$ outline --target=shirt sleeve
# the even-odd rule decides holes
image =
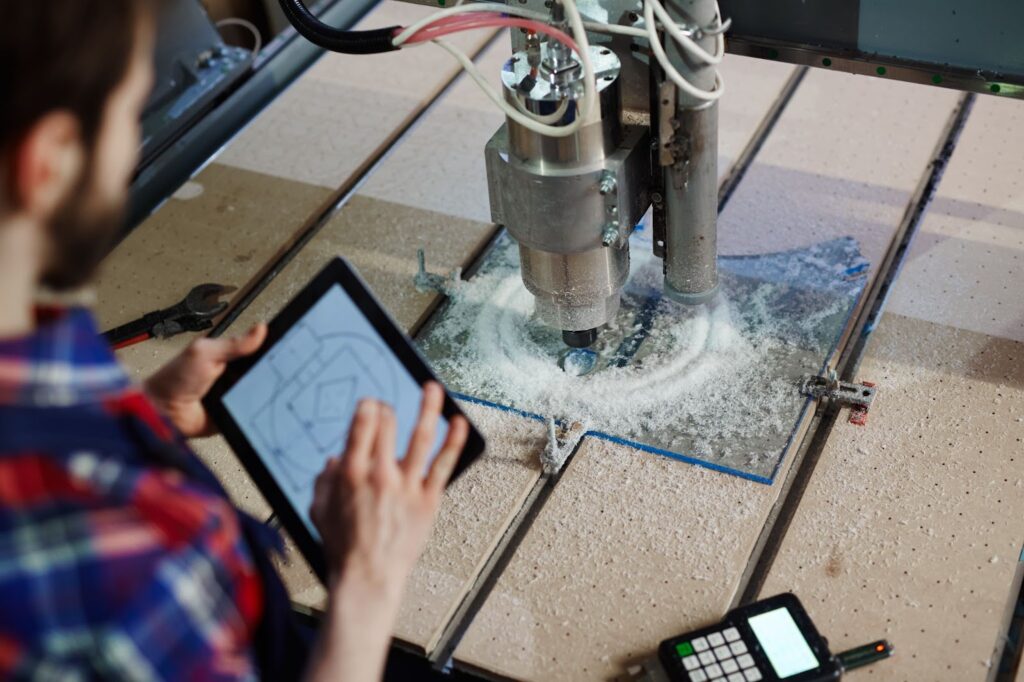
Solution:
[[[23,680],[82,680],[105,679],[138,682],[174,681],[178,680],[231,682],[258,679],[251,653],[247,646],[239,646],[235,628],[241,628],[240,617],[230,599],[230,587],[216,565],[201,553],[190,549],[166,557],[161,561],[145,586],[127,605],[118,618],[105,622],[87,623],[76,629],[67,625],[39,631],[33,641],[26,643],[0,633],[0,679]]]

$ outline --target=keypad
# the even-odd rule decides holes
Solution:
[[[684,642],[676,645],[676,650],[681,656],[682,665],[690,682],[759,682],[764,678],[736,627],[730,627],[720,631],[712,632],[689,642]]]

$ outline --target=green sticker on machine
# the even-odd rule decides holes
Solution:
[[[685,657],[693,654],[694,652],[693,646],[688,642],[683,642],[676,645],[676,651],[680,657]]]

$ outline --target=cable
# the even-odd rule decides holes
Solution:
[[[578,45],[570,36],[548,24],[533,20],[508,17],[493,17],[484,15],[479,17],[470,16],[464,17],[452,17],[447,20],[440,20],[420,30],[405,41],[404,45],[410,45],[428,41],[455,33],[478,28],[493,27],[513,27],[524,28],[533,32],[546,34],[566,45],[575,52],[579,51]]]
[[[459,14],[484,12],[508,15],[545,22],[549,19],[548,15],[515,6],[507,6],[502,4],[482,3],[475,3],[455,6],[432,14],[418,21],[403,29],[395,35],[393,41],[395,45],[400,46],[408,40],[408,38],[427,26],[440,20],[452,17]]]
[[[722,62],[724,54],[724,40],[720,32],[716,37],[716,55],[709,54],[689,36],[683,33],[674,22],[659,0],[644,0],[652,6],[654,13],[661,22],[668,34],[685,50],[691,54],[694,58],[707,64],[716,65]]]
[[[717,69],[715,75],[716,84],[714,90],[708,91],[698,88],[685,79],[675,68],[671,63],[662,45],[655,20],[653,4],[658,0],[644,0],[644,15],[647,28],[649,42],[652,52],[669,79],[684,92],[696,99],[706,102],[717,101],[724,93],[725,89],[723,79]],[[719,53],[724,52],[724,40],[718,35]],[[720,59],[721,54],[715,56]],[[681,44],[684,49],[687,47]]]
[[[391,41],[400,27],[396,26],[362,31],[348,31],[334,28],[320,21],[306,6],[303,0],[279,0],[281,8],[288,20],[304,38],[324,49],[347,54],[372,54],[393,51],[399,48]]]
[[[550,137],[566,137],[574,134],[586,123],[597,99],[596,81],[589,51],[589,44],[581,16],[573,0],[562,0],[572,32],[578,46],[576,53],[583,67],[584,75],[584,94],[579,103],[577,114],[569,125],[555,126],[548,123],[554,115],[549,115],[538,120],[535,116],[509,104],[498,90],[491,85],[468,55],[447,41],[437,37],[432,41],[450,53],[491,101],[503,111],[507,117],[533,132]],[[504,14],[522,14],[517,8],[502,6],[489,6],[481,4],[458,6],[419,21],[400,32],[394,38],[394,43],[400,47],[426,26],[456,14],[484,10]]]
[[[252,48],[252,54],[255,56],[259,54],[262,48],[262,37],[257,27],[251,22],[242,18],[227,18],[216,22],[215,26],[219,29],[226,26],[238,26],[247,29],[252,35],[254,39],[254,44]]]

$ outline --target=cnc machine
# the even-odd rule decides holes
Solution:
[[[733,24],[728,43],[742,54],[1019,97],[1024,69],[1024,49],[1008,35],[992,36],[990,19],[1019,26],[1024,9],[995,1],[972,5],[957,16],[959,1],[945,0],[939,13],[932,4],[864,2],[723,1],[721,11],[714,0],[672,0],[664,4],[631,0],[582,0],[578,9],[586,20],[599,101],[576,132],[563,138],[540,134],[510,117],[486,146],[491,215],[518,241],[524,286],[536,297],[536,314],[546,324],[561,331],[566,345],[589,347],[618,310],[620,291],[629,271],[629,235],[648,209],[653,207],[654,252],[664,260],[664,294],[689,305],[708,302],[717,291],[717,100],[725,88],[715,68],[723,53],[722,34]],[[525,30],[513,32],[513,55],[501,72],[503,95],[508,103],[556,126],[569,126],[583,113],[584,75],[580,56],[558,42]],[[336,31],[317,21],[300,0],[281,0],[285,12],[303,35],[324,47],[341,51],[374,51],[365,41],[386,39],[388,29],[364,34],[355,50],[337,40],[360,33]],[[546,15],[548,24],[569,32],[563,6],[550,0],[521,0],[515,5]],[[639,35],[658,18],[664,33],[680,33],[682,38],[653,41]],[[634,32],[592,30],[596,23]],[[918,19],[926,9],[932,18],[923,30]]]

